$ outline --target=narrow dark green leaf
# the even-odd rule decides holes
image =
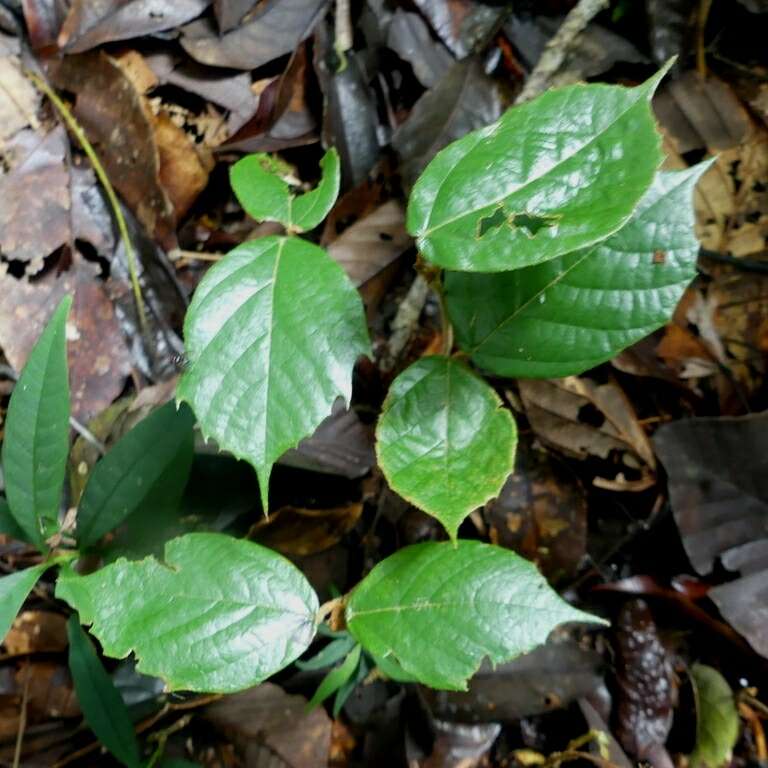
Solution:
[[[733,693],[728,683],[716,669],[703,664],[695,664],[691,669],[691,677],[694,687],[697,712],[697,732],[695,749],[690,758],[691,768],[721,768],[730,762],[733,748],[738,740],[740,722]]]
[[[70,408],[65,325],[72,299],[67,295],[59,304],[32,351],[11,396],[6,419],[2,453],[7,498],[11,512],[28,539],[42,550],[46,539],[58,530],[58,515],[69,444],[69,422]]]
[[[7,535],[16,540],[28,542],[28,536],[19,525],[11,513],[10,508],[6,499],[0,499],[0,533]]]
[[[353,591],[346,607],[347,629],[376,660],[393,658],[406,674],[433,688],[466,690],[466,682],[486,656],[493,663],[500,663],[527,652],[545,642],[551,630],[560,624],[575,621],[601,623],[598,619],[568,605],[548,585],[534,565],[508,550],[476,541],[461,540],[455,545],[449,542],[416,544],[400,550],[377,565]]]
[[[459,344],[479,367],[499,375],[517,377],[562,377],[582,372],[608,359],[667,322],[687,285],[696,274],[698,243],[694,234],[693,189],[702,172],[708,167],[707,163],[679,172],[660,172],[638,205],[630,220],[617,232],[599,245],[516,271],[493,274],[447,273],[445,287],[448,308]]]
[[[361,645],[355,645],[347,655],[343,663],[329,671],[323,679],[318,687],[309,703],[308,707],[312,708],[318,705],[341,688],[344,684],[348,682],[355,672],[360,661],[361,649]]]
[[[297,661],[296,666],[303,671],[315,671],[332,665],[339,661],[347,655],[354,645],[354,640],[350,635],[346,635],[334,640],[326,646],[314,656],[306,661]]]
[[[95,466],[89,478],[79,505],[77,515],[77,540],[83,548],[93,546],[105,534],[117,526],[138,509],[153,495],[171,495],[179,501],[186,483],[193,456],[193,430],[194,418],[190,409],[183,405],[179,410],[173,402],[169,402],[151,413],[120,439],[108,453]]]
[[[256,220],[276,221],[296,231],[306,231],[314,228],[326,217],[338,195],[340,183],[340,165],[338,153],[331,147],[321,160],[322,177],[316,189],[294,196],[285,178],[291,170],[278,159],[263,153],[251,154],[238,161],[230,170],[231,185],[245,211]]]
[[[660,143],[649,101],[664,71],[635,89],[603,85],[580,85],[548,91],[537,99],[509,110],[494,124],[464,136],[437,154],[415,185],[409,202],[407,224],[424,256],[437,265],[453,270],[488,272],[509,270],[540,263],[598,242],[615,232],[628,218],[651,183],[661,160]]]
[[[234,249],[206,274],[196,291],[185,321],[185,344],[190,363],[177,388],[177,397],[191,404],[205,436],[213,436],[221,447],[256,467],[265,513],[269,478],[274,461],[308,435],[330,414],[333,403],[339,395],[349,402],[353,365],[359,356],[369,354],[370,346],[361,299],[340,267],[321,248],[297,238],[265,237]]]
[[[511,415],[492,388],[458,361],[439,356],[422,358],[404,371],[391,385],[377,428],[377,450],[380,467],[393,490],[443,523],[451,538],[455,539],[460,524],[470,512],[498,494],[504,482],[513,469],[516,443],[516,427]]]
[[[82,621],[92,625],[91,631],[99,640],[106,655],[122,659],[132,652],[136,653],[138,671],[164,679],[170,691],[181,689],[208,692],[234,692],[257,684],[296,659],[311,644],[316,628],[317,597],[302,573],[279,554],[255,544],[219,534],[188,534],[166,544],[164,565],[151,557],[135,563],[121,559],[89,576],[79,576],[68,570],[59,577],[56,594],[79,612]]]
[[[81,627],[75,614],[68,619],[67,630],[69,642],[69,665],[78,699],[86,722],[99,740],[117,760],[129,768],[137,767],[141,764],[139,747],[127,708],[101,662],[91,641]]]
[[[44,563],[0,578],[0,643],[4,639],[23,604],[25,600],[40,577],[52,564]]]

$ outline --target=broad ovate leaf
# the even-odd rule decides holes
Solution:
[[[493,389],[458,361],[442,356],[433,356],[420,359],[399,375],[390,388],[377,428],[377,451],[379,464],[390,486],[401,496],[439,520],[445,527],[452,539],[456,538],[459,525],[470,512],[498,494],[506,478],[513,471],[516,442],[516,423]]]
[[[178,384],[177,397],[190,403],[205,436],[212,436],[221,447],[250,462],[257,470],[265,514],[267,510],[267,488],[272,465],[284,453],[313,431],[329,413],[338,395],[350,399],[352,370],[357,357],[368,354],[370,347],[362,302],[340,266],[319,247],[297,238],[267,237],[237,247],[207,273],[196,290],[185,320],[185,345],[190,364]]]
[[[629,220],[618,232],[596,246],[561,256],[542,264],[498,274],[447,273],[445,283],[446,301],[459,345],[478,366],[497,375],[528,378],[561,377],[580,373],[605,361],[668,322],[684,290],[696,274],[698,243],[694,234],[693,190],[707,163],[683,171],[659,173]]]
[[[466,683],[486,657],[493,663],[500,663],[527,652],[545,642],[550,632],[558,625],[574,621],[597,622],[601,620],[571,607],[552,590],[533,564],[506,549],[470,540],[459,540],[456,545],[449,542],[416,544],[400,550],[377,565],[353,591],[346,606],[347,628],[360,644],[377,659],[393,659],[404,672],[424,684],[437,689],[466,690]]]
[[[296,195],[292,191],[286,178],[291,170],[278,159],[263,153],[247,155],[232,166],[230,173],[231,185],[244,210],[256,220],[276,221],[295,231],[307,231],[319,225],[330,211],[338,195],[340,184],[340,162],[336,148],[330,148],[321,161],[322,176],[316,188],[308,192]]]
[[[695,748],[690,757],[690,765],[694,768],[720,768],[730,763],[733,749],[738,739],[740,728],[739,715],[731,688],[723,676],[715,668],[698,663],[693,665],[690,672],[695,694],[697,717],[697,732]]]
[[[628,218],[650,184],[661,161],[660,143],[649,101],[664,71],[637,88],[602,85],[577,85],[550,91],[530,102],[510,109],[495,123],[464,136],[437,154],[415,185],[408,206],[407,226],[424,257],[437,265],[451,270],[488,272],[505,271],[539,263],[596,243],[616,231]]]
[[[149,414],[120,439],[95,466],[89,478],[78,507],[76,532],[79,545],[86,548],[96,544],[102,536],[120,524],[151,498],[165,489],[179,501],[187,480],[193,457],[193,415],[188,407],[177,408],[175,403],[169,402]]]
[[[12,393],[6,418],[2,450],[3,467],[7,500],[12,514],[31,542],[41,549],[45,548],[45,540],[58,529],[58,515],[69,447],[69,420],[70,412],[66,336],[66,322],[72,299],[67,295],[59,304],[30,354]]]
[[[140,750],[128,710],[119,692],[102,664],[90,639],[81,627],[77,616],[73,614],[67,622],[67,633],[69,644],[68,662],[78,700],[86,721],[100,742],[127,768],[137,768],[141,765]]]
[[[22,570],[0,578],[0,644],[2,642],[12,625],[25,600],[40,577],[53,563],[45,563]]]
[[[280,555],[256,544],[219,534],[194,533],[174,539],[166,545],[164,564],[151,557],[134,563],[122,559],[88,576],[79,576],[69,569],[60,576],[55,593],[77,610],[108,656],[123,658],[134,651],[140,672],[162,678],[169,688],[209,692],[233,692],[256,685],[297,658],[309,645],[316,631],[317,596],[299,570]]]

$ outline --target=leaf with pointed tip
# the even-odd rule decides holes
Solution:
[[[691,673],[695,696],[697,715],[697,732],[694,752],[690,756],[690,765],[694,768],[719,768],[729,764],[734,746],[738,740],[740,727],[738,711],[731,688],[723,676],[715,669],[709,666],[697,663],[692,666]]]
[[[183,689],[206,692],[232,692],[256,685],[297,658],[308,647],[316,631],[317,596],[300,571],[280,555],[256,544],[219,534],[187,534],[166,544],[165,565],[150,557],[135,563],[122,559],[90,575],[80,577],[70,570],[60,574],[55,594],[76,609],[109,656],[123,658],[134,651],[140,672],[162,678],[171,690]]]
[[[456,538],[459,525],[470,512],[498,494],[504,482],[513,469],[516,443],[516,427],[510,412],[502,407],[500,399],[491,387],[456,360],[440,356],[421,358],[404,371],[392,384],[377,427],[377,451],[380,467],[393,490],[440,521],[452,539]]]
[[[150,496],[163,490],[180,501],[193,459],[193,415],[185,405],[178,409],[172,401],[154,411],[126,433],[95,466],[89,478],[77,511],[77,538],[80,545],[86,548],[95,545],[102,536],[116,527],[144,504]]]
[[[313,695],[307,707],[312,709],[337,691],[346,683],[351,679],[359,664],[362,649],[360,645],[355,644],[342,663],[332,669],[326,674]]]
[[[276,221],[297,231],[311,230],[323,221],[332,207],[338,195],[340,184],[340,163],[338,153],[334,147],[326,152],[321,161],[322,178],[315,189],[299,195],[294,195],[283,177],[287,170],[278,159],[263,153],[251,154],[241,159],[231,168],[230,177],[232,188],[245,211],[256,220]]]
[[[7,413],[2,450],[6,494],[11,513],[30,541],[41,550],[45,549],[45,540],[58,530],[58,516],[69,445],[69,419],[70,411],[66,337],[66,320],[72,301],[71,295],[61,301],[31,352],[12,394]]]
[[[601,85],[578,85],[550,91],[530,102],[510,109],[496,123],[466,135],[437,154],[416,183],[408,205],[407,225],[423,255],[435,264],[450,270],[487,272],[504,271],[540,263],[603,240],[623,225],[648,187],[662,159],[659,136],[650,107],[651,97],[666,69],[637,88]]]
[[[0,533],[18,541],[27,541],[27,535],[17,522],[11,513],[7,500],[0,498]]]
[[[486,656],[493,663],[500,663],[527,652],[546,641],[548,635],[558,625],[572,621],[604,623],[599,619],[571,607],[552,590],[533,564],[506,549],[471,540],[459,540],[456,545],[449,542],[418,544],[403,548],[377,565],[353,591],[346,605],[346,627],[362,646],[377,659],[393,658],[406,674],[431,687],[441,689],[466,690],[466,683]]]
[[[90,639],[80,626],[77,615],[71,615],[67,623],[67,632],[69,644],[69,666],[80,706],[86,721],[96,736],[115,758],[129,768],[141,766],[139,747],[126,705],[103,666]]]
[[[476,365],[497,375],[516,377],[562,377],[579,373],[607,360],[667,322],[686,287],[696,274],[698,243],[694,234],[693,189],[708,162],[682,172],[660,172],[627,223],[618,232],[596,246],[553,259],[545,263],[501,274],[447,273],[445,285],[446,301],[459,346],[470,355]]]
[[[185,345],[190,364],[178,384],[177,399],[189,402],[205,436],[213,436],[222,448],[251,463],[257,470],[265,514],[269,476],[275,460],[309,434],[327,417],[337,396],[350,400],[352,370],[357,357],[369,354],[370,346],[361,299],[340,267],[319,247],[297,238],[266,237],[238,246],[208,272],[196,290],[185,320]]]
[[[0,643],[4,639],[23,604],[28,595],[40,577],[53,563],[44,563],[39,565],[1,577],[0,582]]]

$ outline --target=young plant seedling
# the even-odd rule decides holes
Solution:
[[[553,377],[577,374],[606,360],[667,322],[695,270],[698,245],[693,233],[692,191],[706,164],[678,172],[658,171],[663,154],[649,103],[662,72],[637,88],[597,85],[567,87],[510,110],[495,124],[466,135],[436,155],[415,185],[406,220],[422,255],[436,273],[460,354],[423,357],[401,373],[390,387],[376,431],[378,463],[392,489],[443,523],[451,541],[410,545],[382,561],[339,603],[346,634],[336,636],[317,665],[338,663],[321,687],[317,698],[347,690],[373,662],[394,678],[446,689],[462,689],[485,657],[498,664],[542,644],[552,629],[565,621],[600,622],[560,600],[532,564],[503,548],[457,537],[466,515],[498,494],[514,465],[516,422],[482,374],[506,377]],[[94,467],[78,505],[75,549],[50,554],[47,542],[59,532],[58,517],[68,446],[68,402],[65,333],[68,299],[57,309],[32,354],[11,399],[3,453],[7,491],[6,528],[47,554],[43,565],[0,579],[0,630],[4,634],[35,581],[47,568],[60,567],[56,594],[76,611],[110,657],[136,656],[140,671],[163,678],[169,689],[230,693],[259,683],[305,653],[326,617],[312,588],[298,568],[266,547],[220,534],[190,533],[167,542],[163,558],[121,559],[83,576],[70,563],[79,553],[98,547],[105,534],[159,503],[178,507],[192,459],[193,414],[204,436],[255,467],[266,514],[271,468],[281,455],[315,430],[339,396],[349,403],[354,362],[371,350],[361,299],[342,270],[322,248],[298,236],[320,224],[334,204],[339,188],[339,158],[332,148],[322,160],[322,179],[313,191],[294,195],[279,161],[264,155],[247,156],[232,167],[232,186],[247,213],[284,224],[287,235],[260,238],[237,247],[208,272],[196,290],[184,324],[188,365],[177,387],[177,400],[146,417]]]

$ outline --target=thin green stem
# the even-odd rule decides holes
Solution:
[[[120,205],[117,195],[97,154],[82,128],[66,104],[40,76],[29,70],[25,70],[25,74],[30,80],[52,103],[62,119],[75,137],[89,159],[98,178],[104,189],[116,220],[119,232],[125,248],[129,272],[140,324],[142,331],[146,331],[147,327],[145,308],[138,275],[136,255]]]

